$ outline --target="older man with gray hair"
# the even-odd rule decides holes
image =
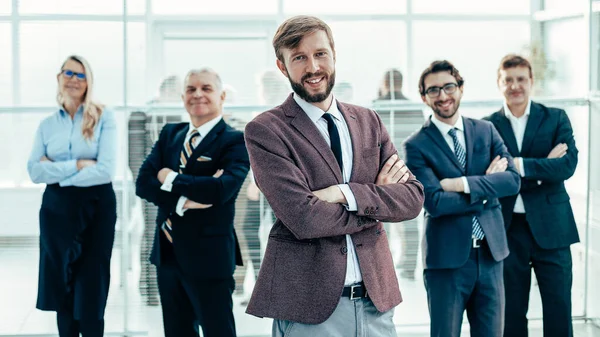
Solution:
[[[142,166],[136,184],[136,195],[158,205],[157,227],[150,261],[157,266],[158,284],[163,313],[165,337],[197,337],[201,326],[205,337],[232,337],[236,335],[231,296],[234,289],[233,273],[236,265],[241,265],[242,260],[233,224],[236,198],[249,169],[249,161],[242,132],[232,128],[222,118],[225,95],[221,79],[215,71],[205,68],[188,72],[185,78],[182,99],[191,121],[166,125],[162,130],[158,140]]]

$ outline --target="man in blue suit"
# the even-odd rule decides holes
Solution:
[[[501,138],[492,124],[488,122],[462,117],[458,110],[463,91],[464,82],[457,69],[449,61],[434,61],[422,74],[418,85],[422,99],[435,112],[421,129],[405,142],[406,164],[424,186],[425,192],[425,233],[423,243],[424,269],[424,281],[427,292],[431,322],[431,336],[460,337],[463,314],[466,309],[471,328],[471,336],[502,337],[504,310],[503,260],[508,254],[508,247],[498,198],[516,194],[520,185],[520,178]]]
[[[505,141],[509,151],[513,156],[522,180],[519,194],[500,199],[511,253],[505,261],[504,279],[506,286],[506,312],[505,337],[528,337],[527,315],[531,285],[531,270],[535,272],[543,305],[543,328],[545,337],[568,337],[573,336],[571,310],[572,263],[570,245],[580,241],[573,213],[564,182],[574,174],[578,160],[578,152],[570,121],[564,110],[550,107],[531,101],[530,96],[534,81],[531,64],[522,56],[511,54],[502,58],[498,72],[498,86],[505,99],[503,108],[488,117]]]

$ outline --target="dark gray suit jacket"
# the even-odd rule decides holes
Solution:
[[[500,261],[506,257],[509,252],[498,198],[516,194],[519,188],[520,180],[511,158],[499,135],[491,123],[463,117],[467,157],[466,172],[462,168],[455,154],[449,146],[436,126],[429,120],[424,124],[421,130],[412,136],[405,142],[406,164],[425,188],[425,233],[423,241],[423,257],[425,269],[459,268],[467,262],[471,248],[472,226],[472,216],[477,216],[485,234],[488,245],[495,260]],[[470,189],[470,194],[444,191],[439,182],[446,178],[455,178],[466,175]],[[507,171],[488,175],[484,174],[491,162],[497,155],[508,158],[509,163]]]
[[[519,152],[512,127],[503,109],[485,118],[492,122],[504,140],[512,157],[523,157],[525,176],[521,181],[520,191],[526,211],[526,218],[536,243],[543,249],[563,248],[580,241],[568,195],[565,188],[564,182],[574,174],[578,159],[578,151],[576,147],[571,124],[567,115],[563,109],[550,108],[532,101],[522,146]],[[510,226],[516,198],[516,194],[500,199],[503,209],[503,214],[506,227]],[[555,159],[547,159],[548,155],[553,148],[560,143],[568,144],[568,151],[564,157]]]
[[[283,104],[258,116],[246,126],[245,135],[252,168],[258,186],[269,202],[277,219],[270,233],[262,266],[247,311],[252,315],[312,324],[322,323],[332,314],[340,299],[344,285],[347,261],[346,234],[350,234],[355,246],[364,283],[375,306],[382,313],[401,303],[401,297],[386,234],[382,222],[399,222],[414,218],[421,212],[423,198],[423,187],[412,174],[406,183],[381,186],[375,185],[376,178],[385,161],[397,152],[377,114],[371,110],[339,102],[338,107],[349,128],[353,152],[353,166],[349,186],[357,200],[358,212],[350,212],[342,205],[319,200],[312,192],[334,185],[343,183],[341,171],[329,146],[315,125],[290,95]]]

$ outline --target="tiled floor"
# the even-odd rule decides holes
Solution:
[[[35,310],[35,304],[37,284],[38,252],[36,248],[0,248],[0,335],[49,335],[56,334],[54,313]],[[162,337],[162,320],[160,308],[143,306],[136,286],[139,266],[134,265],[132,269],[126,272],[126,280],[122,285],[120,266],[121,252],[116,248],[113,258],[111,290],[105,319],[107,335],[117,335],[126,329],[134,334],[141,334],[153,337]],[[405,302],[396,308],[395,319],[400,336],[427,336],[427,304],[422,280],[418,276],[416,280],[399,279]],[[266,336],[270,334],[271,321],[267,319],[259,319],[244,313],[245,308],[240,304],[244,296],[234,296],[234,312],[239,336]],[[574,315],[583,315],[583,287],[576,280],[573,291],[573,301]],[[530,318],[541,317],[541,307],[537,288],[533,288],[531,301]],[[600,336],[600,331],[589,325],[576,324],[576,336]],[[533,321],[530,337],[542,336],[539,321]],[[575,268],[575,279],[582,279]],[[130,261],[138,261],[137,256],[132,256]],[[127,297],[129,305],[125,306],[125,294]],[[579,258],[575,252],[574,260]],[[467,325],[464,332],[468,331]]]

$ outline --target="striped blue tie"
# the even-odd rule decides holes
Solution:
[[[464,170],[466,170],[466,154],[465,150],[459,142],[456,132],[456,128],[451,128],[448,133],[452,138],[456,155],[459,162]],[[484,233],[478,220],[476,216],[472,216],[472,237],[480,240],[484,238]]]

